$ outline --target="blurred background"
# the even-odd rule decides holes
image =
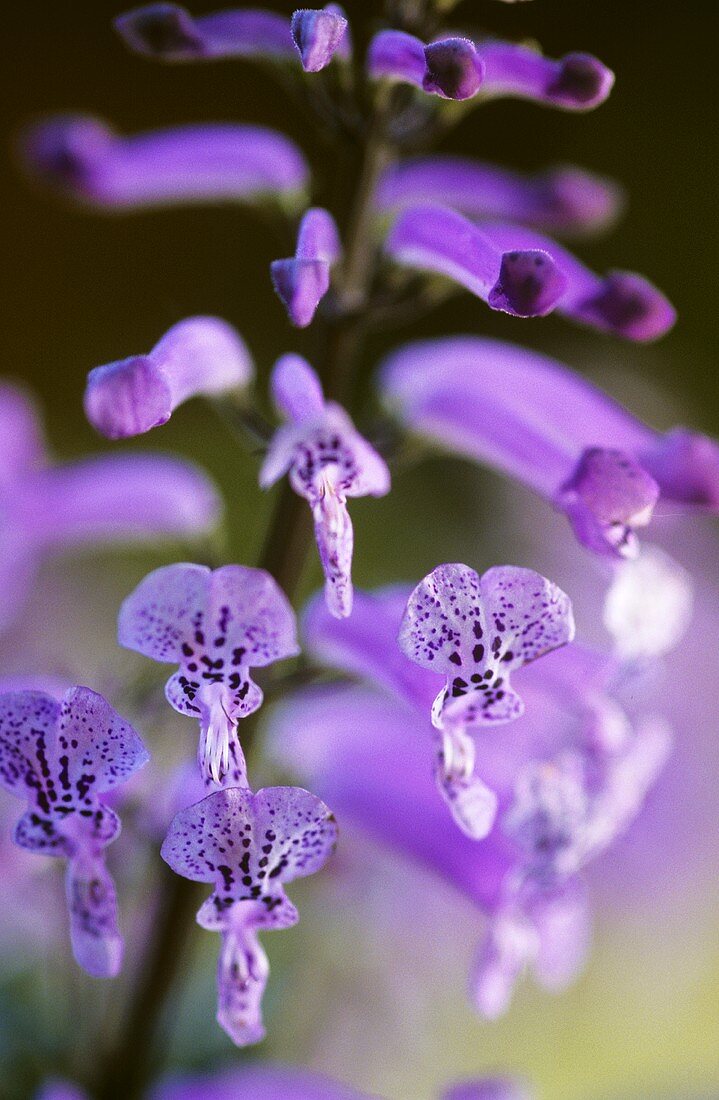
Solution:
[[[550,1100],[719,1097],[719,962],[716,711],[710,697],[697,726],[681,730],[684,785],[660,795],[655,818],[661,845],[686,806],[695,824],[641,876],[628,842],[615,867],[597,875],[597,943],[587,971],[575,988],[558,1000],[524,986],[508,1019],[489,1025],[477,1021],[463,995],[468,961],[479,932],[476,916],[441,887],[381,854],[351,844],[332,874],[292,890],[304,913],[300,928],[267,940],[274,975],[269,990],[267,1056],[300,1061],[397,1100],[423,1100],[449,1078],[496,1067],[520,1071]],[[161,67],[129,55],[111,30],[111,19],[129,5],[108,0],[28,0],[4,13],[2,182],[4,374],[21,380],[39,395],[53,452],[63,458],[107,447],[85,423],[80,401],[89,368],[148,349],[171,324],[188,314],[215,313],[237,325],[255,355],[261,385],[276,355],[289,349],[311,353],[311,335],[292,333],[269,283],[268,262],[291,251],[251,210],[228,206],[104,217],[70,209],[35,191],[21,176],[12,152],[21,126],[41,115],[60,111],[93,113],[127,132],[186,121],[243,120],[274,126],[304,144],[313,159],[322,200],[322,149],[305,116],[260,69],[244,63]],[[716,202],[719,184],[716,108],[717,13],[713,5],[678,5],[660,0],[547,0],[507,5],[474,0],[456,9],[498,35],[535,37],[553,57],[575,48],[593,52],[617,72],[617,85],[607,104],[589,115],[561,114],[518,102],[496,103],[466,117],[443,147],[528,170],[568,161],[620,180],[628,194],[628,209],[615,231],[576,249],[596,269],[624,268],[643,272],[665,291],[680,312],[676,329],[656,346],[635,347],[570,327],[556,317],[526,324],[489,311],[468,295],[458,296],[412,327],[371,342],[363,369],[368,375],[388,348],[416,336],[464,332],[496,335],[547,351],[592,377],[660,428],[679,422],[718,435],[719,277]],[[466,560],[480,570],[501,559],[542,569],[572,592],[586,559],[567,549],[563,522],[496,477],[458,461],[436,458],[399,479],[388,498],[352,507],[357,530],[355,581],[362,586],[420,577],[441,560]],[[54,671],[97,686],[122,676],[124,658],[113,646],[117,603],[149,566],[168,559],[134,552],[52,564],[43,572],[25,621],[0,647],[1,673]],[[269,501],[256,486],[256,467],[203,403],[193,402],[140,446],[186,454],[213,473],[227,499],[233,561],[253,562],[262,540]],[[0,988],[5,1027],[0,1056],[20,1056],[30,1079],[43,1053],[61,1050],[66,1002],[50,980],[13,965]],[[238,1058],[212,1023],[215,942],[202,944],[179,1004],[170,1061],[195,1067]],[[697,571],[706,630],[719,628],[716,579],[717,531],[699,519],[690,545],[665,532],[674,555]],[[392,912],[382,888],[391,877],[426,898],[419,927],[408,937],[405,914]],[[377,4],[346,0],[349,19],[366,21]],[[186,749],[191,741],[181,720],[168,718]],[[309,593],[320,579],[314,561],[304,585]],[[716,654],[700,672],[716,683]],[[691,645],[681,667],[692,677]],[[197,15],[219,6],[196,1]],[[289,15],[293,4],[265,4]],[[47,960],[66,946],[49,944]]]

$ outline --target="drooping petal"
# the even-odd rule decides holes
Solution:
[[[271,275],[274,288],[286,308],[291,322],[298,327],[305,327],[311,323],[318,305],[329,289],[331,268],[341,254],[341,246],[336,225],[330,213],[322,208],[312,208],[304,215],[299,227],[295,257],[274,261],[271,265]]]
[[[325,580],[325,598],[328,609],[336,618],[347,618],[352,612],[353,594],[351,570],[354,542],[353,526],[346,506],[333,492],[329,492],[313,506],[315,536]]]
[[[156,426],[166,423],[177,406],[194,396],[219,394],[246,386],[253,376],[254,368],[247,347],[233,328],[218,317],[191,317],[173,326],[148,354],[135,356],[95,368],[88,377],[84,400],[87,418],[99,432],[111,439],[125,438],[146,432]]]
[[[269,974],[269,962],[254,929],[240,926],[222,932],[222,943],[218,964],[217,979],[218,997],[217,1020],[219,1024],[237,1046],[242,1047],[260,1042],[265,1037],[265,1030],[262,1020],[262,1002]]]
[[[291,33],[293,41],[301,59],[303,69],[307,72],[319,72],[328,65],[336,53],[341,57],[347,57],[348,53],[347,20],[338,5],[331,4],[322,9],[298,9],[293,13],[291,21]]]
[[[603,616],[605,626],[613,637],[616,651],[621,660],[662,657],[673,649],[685,634],[691,620],[693,607],[693,586],[689,573],[657,547],[644,547],[638,557],[631,561],[627,561],[617,570],[605,600]]]
[[[385,170],[378,188],[376,201],[382,210],[393,210],[428,202],[442,203],[471,218],[519,221],[550,232],[576,235],[599,231],[612,224],[620,212],[622,201],[620,189],[613,182],[573,167],[561,167],[534,175],[524,175],[496,165],[457,156],[437,156],[405,159]]]
[[[86,858],[71,859],[68,864],[66,879],[66,889],[73,953],[78,964],[93,977],[110,978],[117,976],[122,965],[123,941],[118,929],[117,902],[114,884],[104,864],[102,856],[90,859]]]
[[[614,74],[596,58],[586,53],[571,53],[557,61],[544,57],[533,49],[500,41],[488,40],[477,43],[477,53],[484,66],[485,74],[482,91],[489,97],[517,97],[568,110],[584,111],[594,108],[606,100],[614,83]]]
[[[483,226],[483,231],[497,250],[538,249],[549,255],[566,280],[566,289],[556,306],[558,312],[575,321],[624,338],[640,342],[652,341],[664,335],[673,326],[677,313],[664,294],[644,277],[631,272],[614,271],[603,277],[596,275],[577,258],[560,245],[532,229],[504,223],[489,223]]]
[[[411,207],[400,214],[385,242],[385,250],[395,262],[444,275],[458,283],[486,302],[491,308],[520,317],[542,316],[552,311],[565,294],[567,286],[565,277],[547,252],[539,248],[523,249],[513,246],[506,250],[495,247],[490,238],[472,222],[457,212],[446,207],[426,205]]]
[[[111,210],[132,210],[168,205],[227,201],[248,202],[270,194],[292,200],[304,190],[310,173],[300,149],[286,137],[270,129],[228,123],[188,125],[123,137],[113,132],[102,121],[86,116],[62,116],[39,124],[26,135],[23,152],[27,171],[49,187],[92,207]]]
[[[135,52],[152,59],[169,62],[183,62],[254,56],[287,59],[295,56],[287,18],[270,11],[253,9],[225,10],[195,17],[178,4],[161,2],[140,7],[119,15],[114,22],[115,29],[128,47]]]

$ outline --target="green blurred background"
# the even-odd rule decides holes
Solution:
[[[163,67],[129,56],[111,31],[110,19],[129,5],[105,0],[29,0],[4,13],[2,181],[4,373],[24,380],[40,394],[53,447],[62,457],[104,447],[84,421],[80,400],[87,369],[149,348],[169,325],[187,314],[216,313],[235,323],[250,345],[263,378],[278,352],[309,349],[312,336],[293,334],[270,287],[267,264],[290,248],[249,211],[229,206],[104,218],[66,208],[31,189],[18,172],[12,150],[23,123],[57,110],[95,113],[127,131],[188,121],[241,119],[275,126],[305,143],[314,160],[321,199],[323,182],[322,148],[303,114],[261,70],[244,63]],[[333,887],[307,897],[302,928],[269,944],[278,982],[271,1054],[302,1059],[402,1100],[418,1098],[455,1073],[493,1065],[517,1067],[539,1082],[547,1099],[719,1096],[719,968],[715,895],[690,898],[682,911],[604,920],[588,975],[562,1000],[526,991],[508,1021],[480,1026],[462,998],[467,962],[449,952],[450,942],[473,942],[475,921],[461,912],[413,946],[384,912],[367,931],[351,895],[340,898],[341,927],[332,919]],[[369,373],[385,349],[411,336],[460,332],[490,333],[550,351],[630,400],[635,411],[719,434],[716,353],[719,333],[716,195],[719,191],[716,107],[717,5],[708,2],[678,4],[661,0],[545,0],[509,5],[475,0],[456,10],[494,33],[537,38],[551,56],[579,48],[595,53],[618,73],[610,102],[591,115],[562,114],[519,103],[496,103],[467,116],[443,147],[527,169],[568,161],[620,179],[629,194],[628,212],[613,233],[577,249],[600,270],[613,267],[641,270],[665,290],[680,311],[678,327],[657,346],[638,348],[569,327],[557,318],[525,323],[491,313],[469,295],[457,297],[408,330],[370,344],[364,369]],[[443,559],[466,559],[479,566],[510,556],[506,527],[482,522],[499,499],[501,481],[458,462],[438,459],[404,477],[385,501],[357,502],[356,581],[363,585],[416,577]],[[139,444],[182,452],[202,462],[220,482],[227,498],[234,557],[252,563],[260,546],[268,502],[256,485],[256,468],[201,403],[181,409],[166,428]],[[147,562],[136,557],[120,566],[102,559],[80,575],[107,637],[93,639],[95,661],[112,661],[112,617],[117,598],[140,576]],[[212,943],[202,954],[200,993],[181,1008],[177,1053],[212,1010]],[[390,957],[400,973],[419,973],[402,995],[381,968]],[[379,4],[345,3],[352,20],[371,18]],[[405,873],[388,861],[372,873],[380,880]],[[308,1018],[319,1023],[324,1035],[309,1035]],[[212,11],[217,4],[196,2],[192,12]],[[227,1046],[218,1032],[216,1052],[226,1058]],[[444,895],[428,885],[438,910]],[[292,4],[266,4],[289,14]],[[306,587],[318,584],[315,566]]]

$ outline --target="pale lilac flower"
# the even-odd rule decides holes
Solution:
[[[46,554],[88,544],[112,542],[145,542],[162,538],[195,538],[211,531],[220,516],[220,502],[208,478],[189,463],[167,456],[139,453],[88,458],[63,465],[50,466],[44,448],[39,421],[27,396],[8,384],[0,384],[0,581],[3,590],[0,605],[0,630],[7,628],[21,610],[39,563]]]
[[[309,180],[309,168],[299,148],[286,136],[264,127],[228,123],[185,125],[124,137],[112,131],[105,123],[89,116],[58,116],[38,124],[24,136],[23,155],[27,172],[42,183],[80,203],[103,210],[126,211],[170,205],[227,202],[252,202],[269,196],[291,204],[300,200]]]
[[[307,791],[291,787],[267,788],[256,793],[235,787],[214,792],[209,797],[177,814],[162,845],[162,856],[177,873],[194,881],[212,883],[215,889],[199,910],[197,920],[202,927],[222,934],[222,944],[218,968],[218,1023],[239,1047],[261,1041],[265,1033],[262,1021],[261,1004],[270,966],[257,936],[261,930],[289,927],[298,921],[298,913],[285,894],[284,884],[319,870],[335,848],[337,830],[335,820],[325,804]]]
[[[546,105],[567,110],[584,111],[594,108],[604,102],[611,91],[615,78],[613,72],[589,53],[571,52],[559,60],[547,59],[534,49],[497,40],[485,40],[477,43],[477,53],[484,67],[483,96],[523,98]]]
[[[111,439],[125,438],[141,434],[167,422],[180,404],[197,395],[218,395],[247,386],[254,374],[253,363],[245,343],[230,325],[217,317],[192,317],[175,324],[148,353],[97,367],[89,373],[84,398],[86,417],[100,433]]]
[[[484,68],[474,44],[467,38],[449,37],[426,44],[413,35],[397,30],[384,30],[376,34],[370,44],[367,57],[367,72],[372,79],[385,79],[413,84],[428,93],[452,100],[465,100],[475,96],[483,82]]]
[[[274,288],[286,309],[290,320],[296,327],[307,327],[314,317],[318,305],[329,289],[331,269],[341,256],[341,244],[336,224],[331,214],[323,208],[311,208],[304,215],[299,225],[295,257],[273,261],[271,265],[271,276]]]
[[[558,234],[584,235],[605,229],[615,221],[622,208],[622,193],[614,182],[573,167],[560,167],[532,175],[527,175],[474,159],[447,155],[404,159],[384,170],[378,187],[376,201],[380,210],[396,210],[428,202],[444,204],[473,219],[494,219],[516,221]]]
[[[461,563],[439,566],[418,585],[408,600],[399,633],[399,646],[412,661],[445,677],[445,684],[432,704],[432,725],[439,731],[440,739],[436,776],[438,785],[459,826],[470,836],[481,840],[492,828],[497,810],[497,797],[475,773],[475,746],[472,734],[480,727],[511,721],[524,713],[523,701],[510,685],[510,673],[573,640],[575,630],[570,600],[557,586],[530,570],[506,566],[491,568],[481,577]]]
[[[597,388],[562,365],[538,353],[489,338],[451,337],[408,344],[391,355],[382,366],[380,387],[387,403],[409,427],[440,442],[446,448],[497,468],[535,490],[569,515],[579,540],[613,559],[637,555],[636,527],[647,524],[657,499],[690,508],[719,511],[719,447],[715,441],[679,427],[663,435],[647,426]]]
[[[562,246],[532,229],[504,223],[489,223],[482,226],[483,232],[497,249],[540,249],[550,256],[566,280],[566,289],[556,305],[557,312],[574,321],[617,336],[640,342],[656,340],[670,330],[676,319],[676,311],[663,293],[644,277],[628,271],[613,271],[603,277],[596,274]]]
[[[260,472],[260,485],[266,489],[288,473],[292,489],[307,500],[313,512],[315,534],[325,579],[325,597],[332,614],[338,617],[348,617],[352,608],[351,567],[354,535],[346,503],[347,496],[384,496],[390,489],[390,475],[384,460],[357,431],[344,410],[337,403],[325,401],[318,377],[306,361],[295,355],[286,355],[275,363],[271,382],[274,402],[290,422],[279,428],[271,442]]]
[[[541,249],[497,248],[485,231],[456,211],[442,205],[411,206],[399,214],[385,242],[385,251],[396,263],[438,273],[459,283],[494,309],[519,317],[544,316],[553,310],[566,293],[567,280],[547,251]]]
[[[114,977],[120,971],[123,943],[118,929],[115,887],[104,863],[104,848],[116,838],[121,827],[118,817],[98,796],[125,781],[150,759],[137,733],[95,692],[80,686],[70,689],[60,702],[45,693],[28,691],[0,696],[0,782],[10,793],[28,801],[28,810],[17,822],[14,841],[22,847],[39,853],[68,859],[66,891],[74,956],[79,964],[94,977]]]
[[[346,60],[350,55],[350,46],[348,24],[342,8],[335,4],[328,4],[322,9],[298,9],[292,14],[291,25],[292,38],[301,60],[303,69],[307,72],[317,72],[325,69],[335,55]]]
[[[616,572],[605,599],[603,611],[604,624],[614,640],[617,656],[625,661],[652,659],[664,656],[676,646],[688,629],[693,612],[693,585],[689,573],[658,547],[645,546],[636,559],[623,562]]]
[[[287,598],[267,571],[234,565],[213,570],[201,565],[180,563],[158,569],[147,575],[124,602],[119,613],[118,636],[120,644],[157,661],[180,665],[166,685],[166,697],[175,710],[200,721],[199,767],[208,784],[247,785],[245,761],[238,732],[238,722],[260,708],[264,695],[251,676],[251,670],[297,654],[295,617]]]
[[[212,60],[243,57],[264,57],[290,61],[295,55],[288,19],[280,14],[259,9],[229,9],[193,17],[188,10],[178,4],[161,2],[147,5],[123,13],[114,20],[115,29],[128,47],[135,52],[154,60],[173,62]]]

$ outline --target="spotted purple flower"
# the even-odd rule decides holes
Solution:
[[[485,232],[461,214],[447,207],[424,205],[410,207],[400,213],[385,242],[385,251],[396,263],[438,273],[458,283],[483,300],[493,309],[519,317],[544,316],[553,310],[565,293],[567,284],[564,276],[548,253],[542,249],[496,248]]]
[[[306,327],[311,323],[320,302],[329,289],[331,268],[341,256],[341,245],[337,228],[332,216],[322,208],[312,208],[305,213],[299,227],[295,257],[273,261],[271,265],[271,276],[274,288],[287,310],[290,321],[297,327]]]
[[[260,472],[260,485],[266,489],[287,473],[294,490],[308,501],[313,513],[316,539],[325,578],[325,595],[328,607],[336,617],[346,617],[351,613],[352,603],[351,567],[353,547],[353,530],[346,504],[347,497],[385,495],[390,489],[390,474],[382,458],[358,432],[343,409],[335,402],[325,402],[319,379],[307,362],[295,355],[285,355],[275,365],[272,376],[272,389],[275,402],[290,422],[277,430]]]
[[[179,669],[166,684],[166,698],[177,711],[200,720],[199,767],[208,784],[247,785],[246,767],[238,732],[238,722],[259,708],[264,695],[251,676],[251,670],[297,654],[294,611],[272,577],[264,571],[231,564],[212,571],[205,566],[180,563],[161,568],[147,575],[121,606],[118,624],[119,643],[159,662],[179,664]]]
[[[715,441],[681,428],[662,434],[645,425],[601,391],[559,363],[537,353],[497,340],[473,337],[453,337],[410,344],[391,355],[382,367],[380,386],[387,403],[407,425],[454,451],[495,467],[531,487],[568,515],[581,542],[615,560],[637,554],[636,527],[647,524],[656,502],[719,511],[719,446]]]
[[[46,554],[92,543],[154,540],[165,537],[196,537],[208,533],[219,519],[220,501],[207,477],[188,463],[166,456],[140,453],[89,458],[62,465],[50,466],[44,448],[39,421],[27,396],[9,385],[0,383],[0,631],[10,625],[21,610],[39,563]]]
[[[213,883],[214,891],[198,911],[198,923],[208,930],[221,932],[222,944],[218,969],[218,1022],[239,1047],[257,1042],[265,1036],[260,1006],[270,968],[257,936],[263,930],[288,927],[298,922],[298,913],[285,894],[284,884],[319,870],[335,848],[337,830],[334,818],[322,801],[301,788],[275,787],[256,792],[237,788],[223,789],[176,815],[162,847],[162,857],[179,874],[194,881]]]
[[[314,73],[325,69],[335,55],[344,59],[350,56],[349,36],[347,20],[342,9],[337,4],[328,4],[322,9],[298,9],[293,13],[291,21],[291,35],[305,71]]]
[[[254,373],[253,364],[245,344],[233,328],[221,319],[210,317],[193,317],[175,324],[148,354],[135,356],[95,368],[89,373],[84,400],[85,412],[89,420],[100,433],[111,439],[126,438],[149,431],[153,427],[166,423],[177,406],[197,395],[216,395],[247,386]]]
[[[28,809],[16,824],[15,842],[23,848],[42,854],[67,858],[66,889],[73,951],[78,964],[95,977],[115,977],[121,967],[123,942],[118,929],[115,887],[104,863],[104,848],[119,835],[120,821],[99,796],[124,782],[150,759],[137,733],[95,692],[80,686],[70,689],[60,702],[45,693],[29,691],[0,695],[0,782],[10,793],[28,802]]]
[[[27,172],[45,185],[75,201],[100,210],[127,211],[171,205],[229,201],[246,203],[271,196],[291,206],[301,198],[309,179],[309,168],[299,148],[285,136],[264,127],[226,123],[187,125],[122,137],[101,121],[92,117],[71,115],[52,118],[36,125],[25,135],[22,152]]]
[[[475,774],[475,748],[472,732],[484,726],[511,721],[523,714],[523,701],[510,685],[510,672],[573,640],[574,624],[570,600],[560,589],[533,571],[506,566],[488,570],[481,578],[465,565],[441,565],[425,578],[410,596],[400,629],[399,644],[406,655],[417,664],[444,676],[447,681],[432,705],[432,723],[442,736],[437,765],[437,783],[458,824],[468,835],[481,840],[493,826],[497,808],[497,797]]]

